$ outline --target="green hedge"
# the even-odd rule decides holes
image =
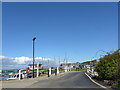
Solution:
[[[113,80],[115,82],[112,86],[112,88],[120,88],[120,84],[117,83],[120,83],[120,54],[118,52],[118,50],[113,53],[111,55],[110,52],[107,56],[106,54],[102,59],[101,57],[99,63],[95,65],[95,70],[98,72],[99,76],[97,76],[101,79],[106,80]]]

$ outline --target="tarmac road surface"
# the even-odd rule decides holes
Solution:
[[[28,87],[31,88],[99,88],[100,90],[101,87],[92,82],[85,74],[85,72],[72,72],[68,73],[68,74],[57,77],[51,78],[52,79],[42,80],[38,81],[30,86]]]
[[[46,75],[46,77],[42,77],[34,78],[33,80],[33,78],[25,80],[25,79],[19,81],[19,80],[4,81],[2,84],[3,88],[28,88],[31,90],[30,88],[91,88],[96,90],[97,89],[101,89],[103,90],[103,88],[92,82],[85,74],[85,72],[79,72],[81,71],[75,72],[76,71],[73,71],[69,72],[57,75],[58,76],[52,75],[52,76],[48,78]],[[12,90],[14,89],[10,89]]]

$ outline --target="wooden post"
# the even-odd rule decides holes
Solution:
[[[49,77],[51,74],[51,67],[49,67]]]
[[[21,80],[21,70],[19,70],[19,80]]]
[[[92,75],[94,75],[94,67],[92,65]]]
[[[65,66],[65,72],[67,72],[67,66]]]
[[[59,74],[59,67],[57,67],[57,74]]]
[[[39,62],[37,65],[37,78],[39,75]]]

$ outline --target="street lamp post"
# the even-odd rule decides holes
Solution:
[[[34,60],[35,62],[34,57],[34,42],[36,38],[35,36],[33,39],[33,79],[34,77]]]

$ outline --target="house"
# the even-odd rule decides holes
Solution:
[[[74,68],[79,67],[80,63],[78,62],[76,63],[64,63],[60,64],[60,68],[65,69],[66,67],[66,66],[70,68]]]
[[[93,66],[94,66],[100,61],[98,60],[95,60],[91,61],[87,61],[80,64],[84,66],[84,68],[87,68],[88,65]]]
[[[67,68],[65,67],[73,68],[72,64],[70,63],[62,63],[61,65],[60,63],[60,68],[63,69]]]
[[[42,64],[34,64],[34,69],[38,69],[36,68],[41,69],[42,69]],[[28,66],[32,71],[33,67],[33,64],[29,64]]]

